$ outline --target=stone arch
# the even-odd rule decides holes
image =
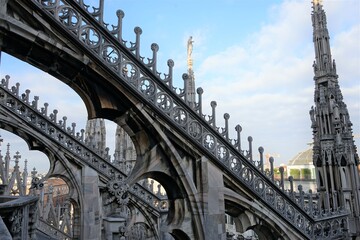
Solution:
[[[180,187],[174,179],[174,178],[163,172],[159,171],[151,171],[153,172],[148,172],[141,176],[144,178],[151,178],[155,180],[161,184],[165,190],[166,193],[169,200],[173,200],[179,198],[184,198],[184,196],[182,192]]]
[[[45,62],[53,67],[49,68],[38,61],[39,59],[32,61],[33,65],[48,72],[52,75],[72,88],[82,99],[87,109],[89,119],[98,117],[110,120],[118,123],[124,120],[124,125],[133,133],[129,136],[136,141],[134,141],[139,158],[143,159],[149,157],[151,149],[159,149],[167,158],[165,170],[168,175],[173,175],[182,193],[183,198],[178,198],[174,200],[174,206],[181,211],[196,213],[201,211],[196,187],[192,177],[190,176],[182,162],[182,158],[166,134],[164,130],[168,125],[159,123],[160,118],[154,117],[147,107],[133,94],[133,90],[119,82],[119,77],[99,67],[95,69],[94,64],[89,64],[88,58],[83,55],[83,51],[79,51],[80,55],[75,52],[65,52],[61,49],[57,49],[65,55],[55,51],[50,53],[57,56],[61,56],[61,60],[57,58],[56,62]],[[200,214],[194,214],[191,225],[195,238],[202,239],[204,234],[203,220]],[[136,173],[129,176],[129,182],[133,184],[133,180],[137,178],[139,174]],[[173,222],[174,226],[180,222]],[[125,119],[129,117],[129,122]],[[21,59],[28,61],[26,58]],[[16,55],[16,51],[12,53]]]
[[[251,226],[251,222],[249,217],[247,213],[246,212],[242,212],[238,217],[234,219],[236,227],[236,230],[239,232],[244,232]]]
[[[165,191],[168,199],[168,214],[166,222],[168,223],[172,223],[176,222],[176,224],[180,224],[184,220],[185,214],[184,204],[183,200],[185,197],[182,192],[181,188],[178,184],[174,179],[174,178],[170,176],[163,172],[157,171],[152,172],[148,172],[141,176],[143,179],[150,178],[155,180],[161,184]]]
[[[152,117],[146,112],[142,105],[137,104],[125,114],[118,113],[119,117],[115,117],[113,121],[123,128],[128,133],[134,144],[137,154],[137,159],[134,167],[131,173],[128,177],[127,181],[129,185],[133,184],[141,179],[149,177],[157,181],[163,186],[167,193],[169,200],[169,214],[167,220],[168,224],[172,226],[176,226],[182,223],[185,218],[186,211],[199,211],[198,201],[189,201],[186,196],[190,196],[197,198],[195,185],[192,178],[187,171],[179,154],[175,147],[166,135],[158,122],[154,121]],[[195,224],[194,229],[198,229],[196,238],[201,239],[204,232],[201,218],[197,214],[193,220]]]
[[[281,220],[278,216],[270,212],[264,212],[264,208],[257,204],[254,204],[253,200],[238,193],[228,188],[224,188],[225,209],[226,213],[231,214],[237,218],[238,218],[238,221],[243,220],[242,225],[243,230],[253,230],[256,234],[260,234],[262,236],[266,236],[268,230],[272,233],[269,236],[274,238],[261,238],[264,239],[290,239],[299,238],[299,236],[292,235],[293,231],[285,224]]]
[[[29,128],[22,124],[19,124],[16,119],[12,119],[11,117],[7,116],[6,117],[2,114],[2,110],[0,107],[0,128],[9,131],[23,139],[27,144],[30,150],[37,150],[42,152],[48,157],[50,164],[50,168],[43,180],[45,180],[51,177],[59,177],[63,179],[69,186],[69,195],[72,196],[70,200],[74,207],[74,226],[73,231],[74,237],[80,237],[81,233],[81,222],[83,221],[83,217],[80,213],[82,212],[82,205],[83,197],[81,193],[81,189],[71,168],[69,165],[69,161],[64,155],[59,152],[57,147],[50,142],[45,139],[35,131],[33,131]]]

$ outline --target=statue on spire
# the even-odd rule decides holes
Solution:
[[[187,56],[188,72],[188,76],[185,82],[186,100],[189,104],[191,107],[195,106],[195,80],[193,68],[192,52],[193,50],[193,41],[194,43],[192,36],[190,36],[187,43]]]
[[[188,59],[191,59],[192,52],[193,48],[193,44],[194,40],[193,42],[192,37],[191,35],[189,39],[188,38],[187,47],[187,51]]]
[[[190,36],[187,43],[187,58],[188,68],[191,69],[192,69],[193,63],[192,64],[192,59],[193,43],[194,41],[192,40],[192,36]]]
[[[322,0],[313,0],[313,4],[316,5],[322,5]]]

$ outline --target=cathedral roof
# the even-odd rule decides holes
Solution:
[[[309,147],[309,148],[301,152],[300,152],[289,161],[288,166],[305,165],[312,165],[313,163],[313,158],[312,160],[313,154],[312,146]]]

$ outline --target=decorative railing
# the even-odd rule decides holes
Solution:
[[[111,162],[109,158],[105,159],[94,151],[96,150],[85,144],[84,139],[84,129],[76,133],[76,124],[72,122],[71,127],[67,126],[66,117],[63,117],[62,120],[57,120],[57,110],[53,110],[53,112],[48,114],[48,105],[46,102],[39,110],[38,103],[39,97],[35,96],[33,101],[29,100],[30,94],[30,90],[26,90],[24,94],[19,94],[19,83],[9,88],[9,81],[10,77],[6,76],[1,82],[0,87],[0,106],[15,114],[28,124],[36,129],[51,141],[56,142],[59,147],[74,154],[77,158],[94,169],[108,179],[126,179],[126,174],[122,172],[116,164]],[[167,199],[160,195],[154,193],[139,183],[129,187],[130,194],[152,208],[156,211],[165,212],[168,210]]]
[[[240,135],[242,129],[240,125],[235,127],[237,139],[230,139],[228,126],[229,114],[224,114],[225,126],[220,128],[216,126],[216,101],[211,102],[212,114],[207,116],[202,113],[202,88],[197,89],[198,100],[192,108],[187,100],[186,89],[177,89],[172,86],[174,61],[168,60],[169,72],[163,75],[157,71],[157,54],[159,47],[155,43],[151,45],[153,56],[146,59],[140,55],[140,36],[142,32],[140,27],[135,27],[136,41],[129,44],[122,38],[122,19],[125,14],[121,11],[117,11],[118,21],[116,26],[107,24],[103,20],[103,0],[99,1],[99,8],[90,8],[81,0],[54,0],[50,1],[32,0],[31,2],[51,24],[57,25],[65,37],[69,39],[88,55],[92,61],[100,65],[110,73],[117,77],[118,83],[130,90],[164,119],[187,138],[233,177],[246,186],[267,205],[307,238],[330,237],[341,235],[347,229],[346,214],[342,209],[337,209],[324,213],[320,210],[314,211],[313,201],[309,199],[308,206],[302,198],[303,194],[293,194],[292,190],[288,193],[283,190],[283,181],[277,186],[272,172],[267,175],[263,168],[262,155],[263,149],[259,147],[260,155],[259,164],[254,164],[252,153],[252,138],[248,137],[250,150],[242,151]],[[113,174],[110,167],[102,161],[93,161],[93,153],[79,151],[82,156],[95,167],[100,168],[102,172]],[[49,132],[53,137],[74,151],[78,151],[74,141],[67,142],[67,139],[59,139],[57,128],[55,132]],[[182,79],[186,80],[188,76],[184,74]],[[293,196],[300,196],[300,200]],[[339,226],[334,228],[328,226]]]

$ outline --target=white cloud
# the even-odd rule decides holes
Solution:
[[[205,109],[210,113],[207,103],[214,99],[218,102],[217,113],[218,125],[223,126],[222,112],[229,112],[231,116],[230,121],[233,127],[240,121],[246,134],[253,135],[255,147],[263,144],[266,151],[279,153],[282,157],[279,161],[286,162],[297,153],[306,147],[306,145],[312,138],[308,111],[313,104],[313,72],[311,67],[314,57],[312,38],[312,28],[310,14],[310,5],[302,1],[286,1],[271,10],[272,22],[263,26],[260,31],[254,33],[245,41],[241,42],[205,59],[197,71],[198,86],[204,86],[204,95]],[[359,26],[353,26],[351,13],[345,11],[341,15],[343,24],[348,26],[339,25],[334,29],[338,32],[331,31],[332,25],[328,26],[332,35],[334,49],[333,54],[338,61],[338,72],[347,72],[341,75],[349,79],[342,89],[346,99],[352,119],[359,123],[359,76],[360,62]],[[341,1],[329,2],[329,17],[337,17],[338,10],[345,8],[346,3]],[[352,90],[345,88],[349,85]],[[357,102],[355,98],[357,94]]]

